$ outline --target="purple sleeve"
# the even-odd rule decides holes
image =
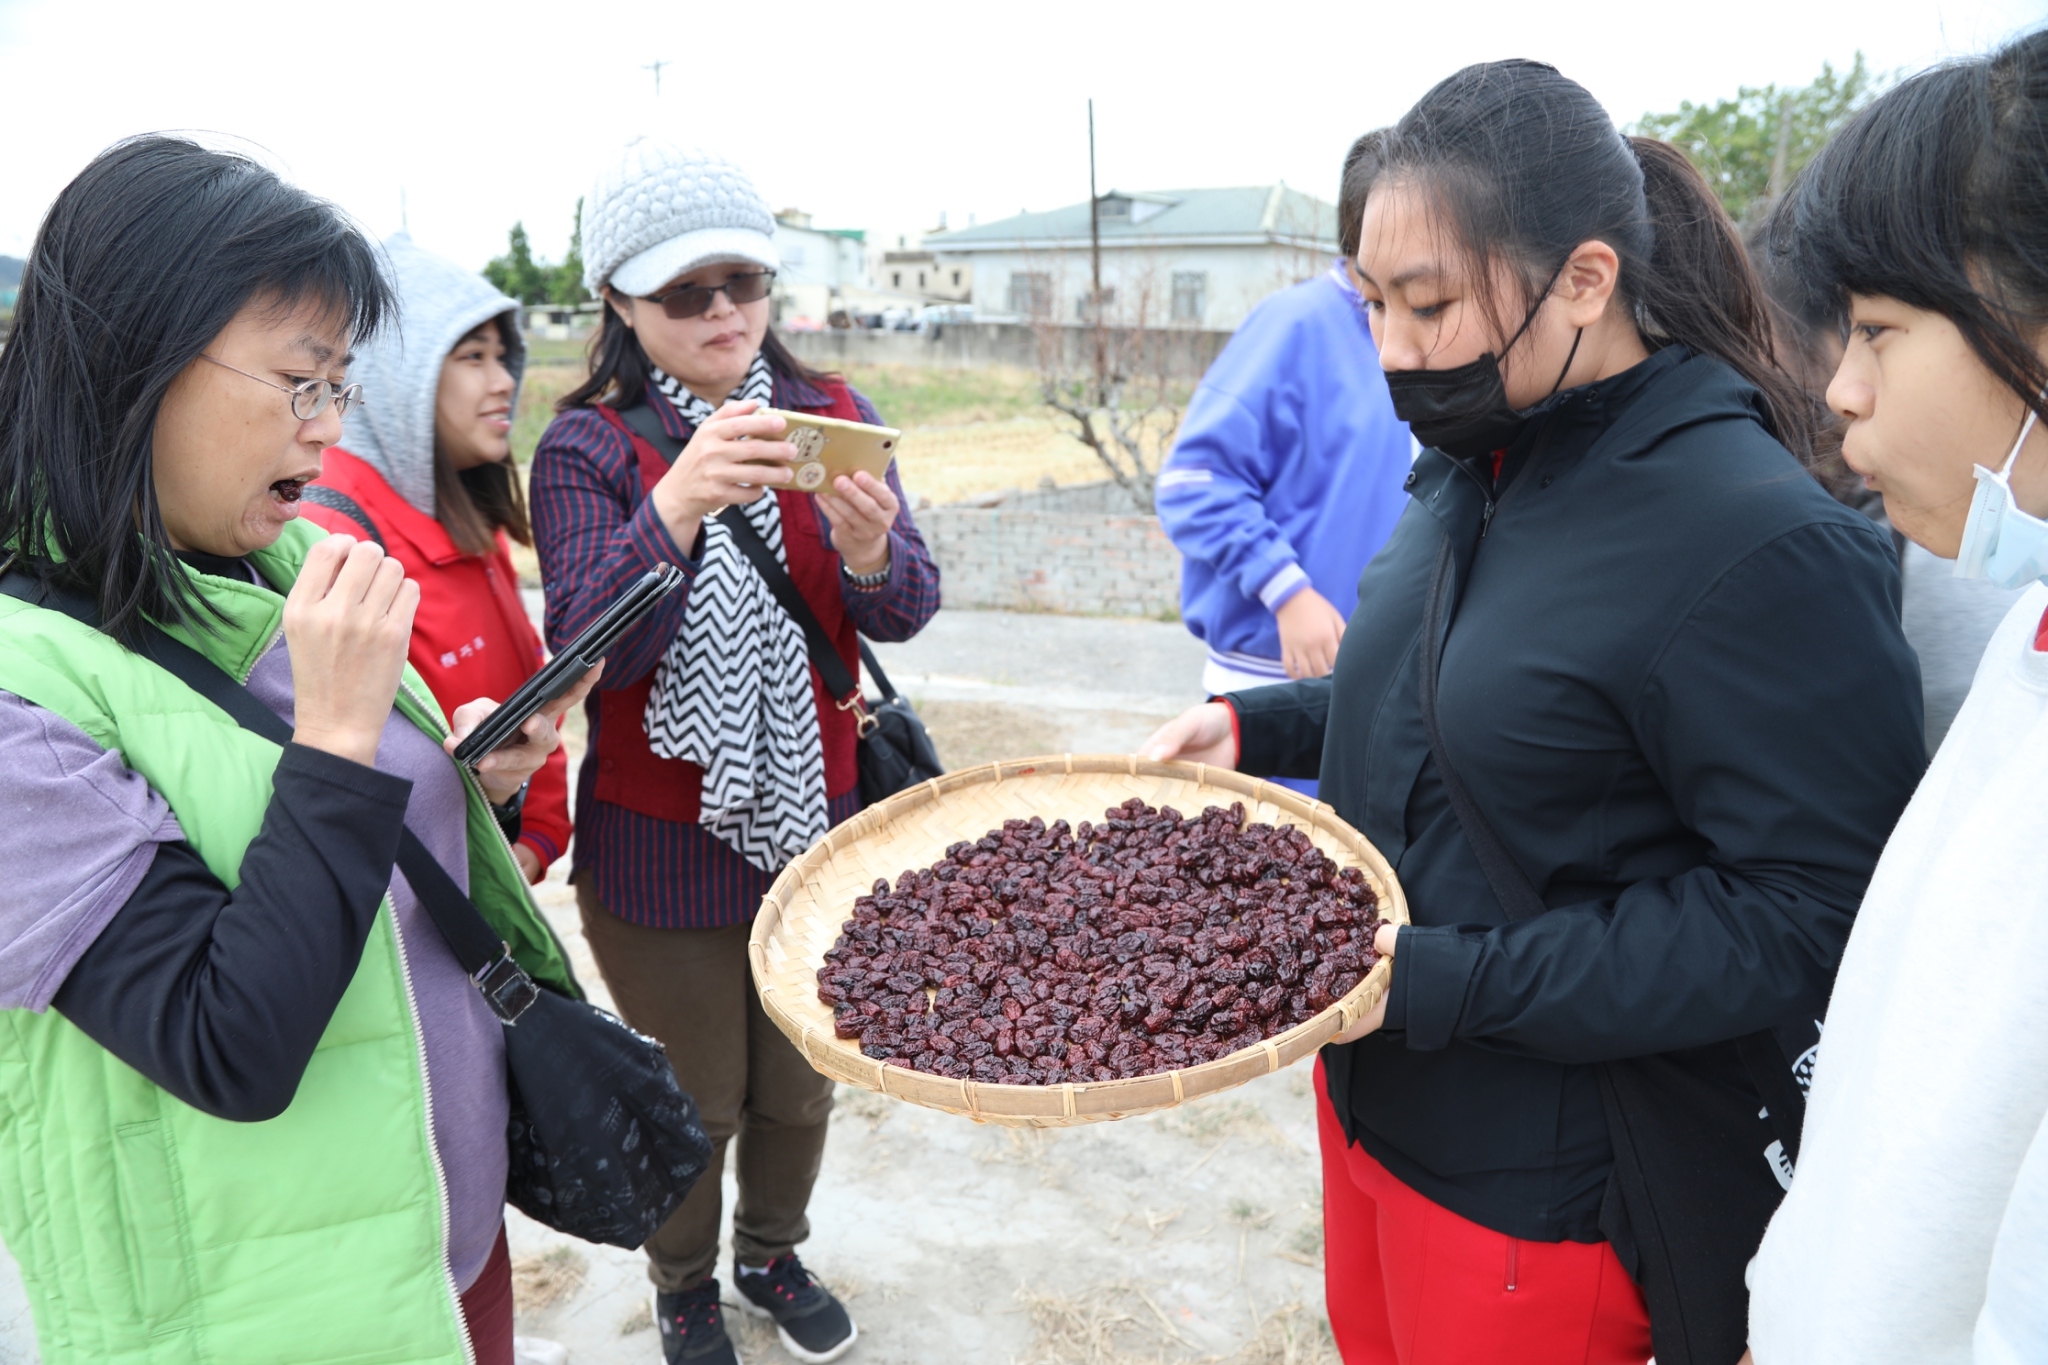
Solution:
[[[102,748],[75,725],[13,694],[0,691],[0,865],[8,868],[9,892],[0,899],[0,1007],[45,1011],[70,971],[134,891],[153,860],[158,845],[185,837],[164,799],[140,775],[125,767],[119,754]]]
[[[843,600],[859,631],[873,641],[890,642],[909,641],[935,615],[940,605],[939,571],[913,519],[896,464],[892,460],[885,477],[900,506],[889,533],[890,555],[888,582],[878,589],[862,590],[842,580]],[[851,395],[863,421],[876,425],[884,424],[869,400],[855,389]],[[819,516],[829,537],[830,524],[820,508]]]
[[[879,589],[863,590],[842,579],[842,598],[858,629],[870,639],[885,642],[902,642],[915,636],[937,611],[940,604],[939,571],[914,521],[894,463],[887,470],[887,481],[900,506],[889,533],[890,557],[887,582]]]
[[[557,417],[542,437],[531,467],[530,494],[532,520],[545,589],[547,641],[551,649],[561,650],[648,570],[663,562],[674,563],[692,577],[698,566],[684,548],[677,547],[643,489],[633,447],[625,436],[593,410],[576,409]],[[690,586],[687,580],[615,644],[599,687],[604,690],[628,686],[654,668],[681,627]]]

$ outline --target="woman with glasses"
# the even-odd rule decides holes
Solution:
[[[843,1307],[793,1253],[809,1232],[806,1209],[823,1153],[832,1089],[765,1016],[751,984],[746,948],[751,920],[776,871],[858,807],[855,699],[829,695],[808,656],[803,629],[784,611],[745,548],[764,543],[850,671],[858,676],[857,631],[879,640],[909,639],[938,609],[938,574],[909,514],[897,475],[843,477],[814,496],[796,492],[780,408],[876,423],[874,408],[844,382],[798,363],[770,328],[775,219],[742,171],[717,157],[641,138],[602,172],[582,211],[585,282],[607,301],[589,382],[567,396],[535,453],[531,492],[551,643],[561,648],[650,566],[675,563],[690,579],[616,646],[588,707],[590,752],[579,773],[574,881],[586,937],[624,1018],[665,1043],[682,1085],[694,1095],[716,1150],[710,1170],[647,1247],[663,1348],[668,1362],[734,1362],[719,1306],[720,1177],[726,1140],[738,1137],[733,1273],[743,1306],[775,1318],[784,1346],[803,1361],[831,1361],[852,1345],[856,1329]]]
[[[523,604],[508,542],[532,543],[524,492],[511,458],[510,434],[527,353],[518,322],[518,305],[472,271],[422,249],[402,232],[384,244],[402,307],[400,322],[361,346],[353,371],[378,393],[378,401],[350,413],[339,445],[324,452],[320,479],[304,491],[307,519],[332,531],[378,542],[422,588],[408,658],[445,710],[477,695],[508,697],[545,662],[538,634]],[[537,883],[567,848],[570,829],[565,751],[558,749],[500,820],[527,880]]]
[[[393,864],[407,830],[481,909],[527,971],[565,992],[576,985],[492,819],[559,744],[551,717],[538,717],[468,779],[445,751],[493,709],[487,700],[457,708],[453,734],[405,658],[420,589],[375,543],[322,533],[300,518],[302,494],[362,393],[346,381],[352,348],[373,338],[395,305],[373,248],[339,212],[250,161],[169,137],[141,137],[107,150],[58,195],[28,256],[11,341],[0,357],[0,868],[0,1235],[21,1265],[45,1361],[397,1361],[512,1365],[511,1283],[503,1226],[508,1105],[502,1027]],[[244,699],[292,728],[282,745],[231,718]]]

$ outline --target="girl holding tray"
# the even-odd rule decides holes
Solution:
[[[1402,878],[1415,923],[1378,936],[1393,965],[1390,994],[1319,1065],[1329,1312],[1347,1362],[1573,1362],[1734,1362],[1747,1340],[1743,1269],[1791,1174],[1802,1102],[1797,1076],[1872,867],[1925,764],[1917,667],[1898,625],[1898,580],[1888,540],[1802,473],[1807,405],[1772,357],[1763,298],[1729,218],[1676,149],[1619,134],[1594,97],[1551,67],[1515,60],[1468,67],[1431,90],[1356,170],[1365,192],[1357,267],[1396,410],[1422,442],[1403,519],[1366,572],[1333,675],[1226,695],[1163,726],[1147,752],[1319,780],[1323,798],[1378,845]]]
[[[1772,241],[1824,321],[1845,328],[1846,350],[1827,397],[1846,422],[1843,457],[1882,496],[1893,526],[1970,578],[2024,591],[1990,642],[1955,724],[1888,843],[1839,969],[1795,1185],[1771,1224],[1752,1270],[1752,1345],[1759,1365],[1946,1361],[2001,1365],[2048,1359],[2048,798],[2048,423],[2048,208],[2048,33],[2035,33],[1986,58],[1944,66],[1898,86],[1863,113],[1808,167],[1774,216]]]

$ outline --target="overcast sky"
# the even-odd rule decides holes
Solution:
[[[161,128],[202,131],[251,143],[296,181],[337,201],[381,237],[406,220],[419,243],[475,266],[502,249],[511,222],[524,219],[543,257],[565,247],[574,205],[600,160],[632,131],[659,131],[722,151],[748,168],[773,206],[808,209],[819,224],[892,234],[1083,201],[1087,191],[1085,99],[1095,97],[1101,188],[1144,189],[1266,183],[1279,179],[1331,199],[1343,150],[1359,132],[1393,120],[1436,80],[1468,62],[1518,55],[1550,61],[1592,90],[1617,120],[1733,94],[1739,84],[1806,83],[1826,60],[1844,68],[1859,47],[1877,69],[1908,68],[1984,50],[2048,14],[2048,0],[1695,0],[1692,4],[1398,3],[1127,3],[1099,0],[990,4],[755,2],[720,11],[694,0],[501,0],[467,5],[428,0],[292,7],[238,0],[0,0],[0,254],[24,255],[50,198],[95,152],[122,136]],[[658,101],[646,63],[666,59]]]

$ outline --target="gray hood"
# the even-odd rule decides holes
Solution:
[[[514,414],[526,359],[517,301],[502,294],[480,275],[420,248],[403,231],[384,243],[400,305],[398,319],[359,351],[351,368],[350,381],[362,383],[366,402],[346,417],[341,446],[375,468],[405,501],[429,515],[436,515],[433,463],[436,399],[443,360],[465,334],[487,320],[499,317],[507,348],[505,363],[515,379]]]

